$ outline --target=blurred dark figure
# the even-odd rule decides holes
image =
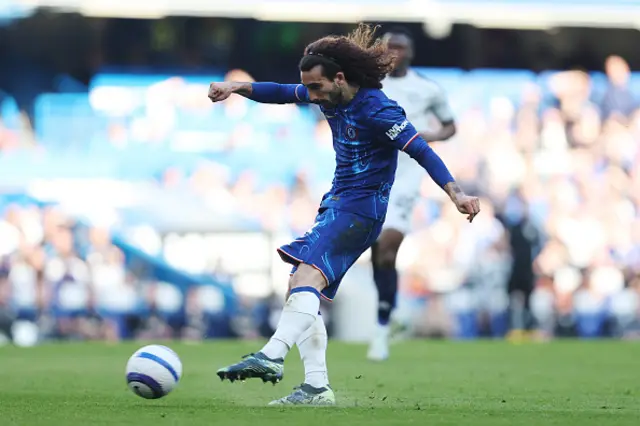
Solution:
[[[607,89],[603,98],[601,107],[603,115],[605,119],[615,115],[629,116],[637,106],[637,102],[628,86],[630,75],[630,71],[629,66],[625,60],[618,56],[609,56],[605,63],[605,71],[609,81]]]
[[[517,332],[530,329],[532,325],[529,303],[535,284],[535,276],[533,268],[533,260],[539,247],[541,240],[540,232],[528,216],[528,204],[521,194],[515,194],[507,199],[504,211],[500,218],[508,230],[512,256],[512,267],[508,285],[508,291],[510,298],[510,329]]]

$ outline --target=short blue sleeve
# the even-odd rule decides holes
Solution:
[[[400,106],[388,104],[377,107],[372,109],[369,115],[369,124],[372,128],[375,134],[377,139],[393,146],[400,150],[406,151],[410,145],[417,137],[418,133],[414,127],[407,119],[404,111]]]

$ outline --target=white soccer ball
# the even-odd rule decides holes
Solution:
[[[128,361],[126,368],[126,380],[130,389],[137,395],[146,399],[155,399],[163,397],[169,393],[177,386],[182,374],[182,364],[177,354],[168,347],[160,345],[148,345],[140,349],[133,354]]]

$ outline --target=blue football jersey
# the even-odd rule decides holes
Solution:
[[[322,199],[321,207],[334,208],[354,213],[378,220],[384,220],[386,214],[390,190],[394,182],[399,150],[409,150],[411,143],[417,138],[418,133],[406,117],[404,111],[395,101],[391,100],[380,89],[360,89],[350,103],[332,108],[321,108],[331,128],[333,136],[333,145],[336,155],[336,167],[331,190]],[[295,93],[302,102],[307,95],[305,86],[297,86]]]
[[[384,220],[386,214],[391,186],[393,186],[399,150],[404,151],[418,162],[438,185],[443,188],[454,180],[442,161],[437,155],[419,135],[413,125],[409,122],[403,109],[394,101],[390,99],[379,89],[360,88],[349,103],[331,108],[320,107],[332,130],[334,150],[336,154],[336,168],[331,190],[322,198],[321,207],[332,208],[357,214],[377,220]],[[269,103],[310,103],[307,88],[302,84],[252,83],[252,92],[248,97],[258,102]]]

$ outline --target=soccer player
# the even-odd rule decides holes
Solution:
[[[440,159],[406,118],[404,111],[381,91],[381,81],[392,68],[393,58],[381,39],[373,40],[374,29],[362,24],[348,36],[330,36],[322,38],[308,45],[299,64],[302,84],[251,83],[229,82],[210,84],[208,97],[214,102],[222,101],[235,93],[261,103],[315,103],[319,105],[332,130],[337,163],[331,190],[323,196],[314,225],[305,235],[278,249],[281,259],[293,266],[289,284],[289,293],[274,335],[259,352],[245,356],[242,361],[218,370],[217,376],[231,381],[258,378],[275,384],[283,378],[285,357],[294,344],[298,345],[305,369],[305,382],[290,394],[270,404],[334,405],[335,397],[329,383],[326,362],[327,337],[325,325],[318,314],[321,297],[332,300],[336,294],[342,278],[362,253],[376,241],[382,229],[397,163],[397,153],[400,149],[413,157],[448,195],[459,211],[471,222],[480,210],[478,198],[465,195]]]
[[[379,361],[387,359],[389,355],[389,323],[392,312],[396,305],[398,278],[396,263],[398,251],[406,233],[410,230],[411,214],[419,195],[422,170],[409,156],[400,153],[394,184],[392,188],[386,218],[381,234],[372,249],[373,278],[378,291],[378,324],[367,355],[370,360]],[[446,140],[455,134],[456,129],[452,114],[443,91],[438,85],[409,68],[413,59],[413,41],[409,32],[403,28],[398,27],[389,30],[383,37],[388,49],[395,57],[394,68],[382,82],[384,93],[404,108],[408,120],[415,126],[423,139],[430,142]],[[429,131],[428,119],[434,116],[440,123],[439,130]]]

